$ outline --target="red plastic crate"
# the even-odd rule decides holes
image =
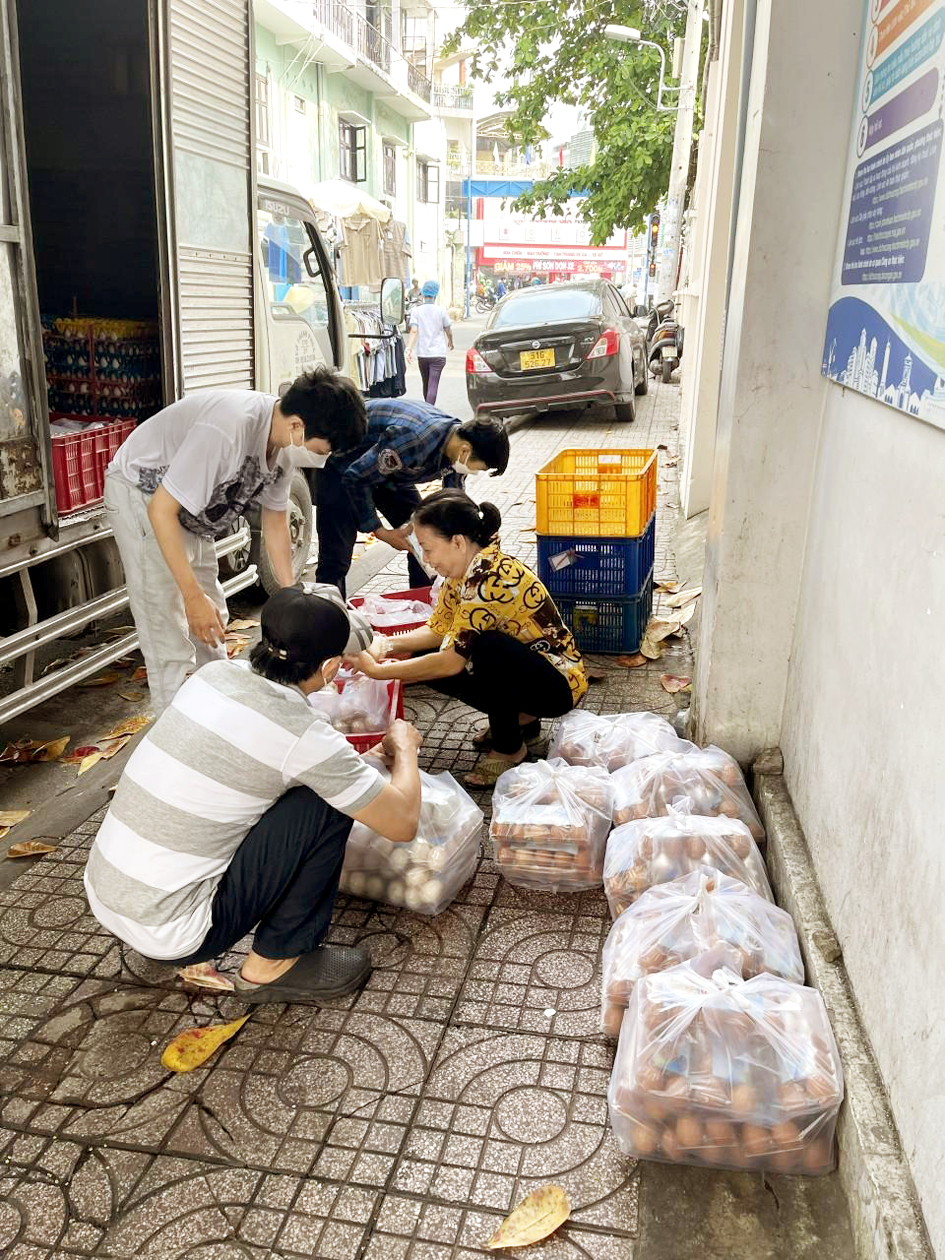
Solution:
[[[134,420],[117,420],[110,417],[75,417],[62,413],[50,413],[51,420],[60,419],[79,420],[89,427],[87,432],[77,431],[73,433],[54,435],[51,440],[57,505],[60,512],[65,514],[101,501],[104,493],[105,472],[110,461],[120,446],[136,427]]]
[[[382,740],[391,722],[396,718],[404,718],[404,707],[402,683],[400,679],[388,681],[388,694],[390,698],[390,704],[387,724],[384,729],[378,732],[353,735],[349,734],[345,737],[359,753],[367,752]],[[347,679],[337,679],[336,684],[339,691],[343,691]]]
[[[432,586],[420,588],[414,588],[403,591],[385,593],[382,598],[392,600],[414,600],[420,602],[430,603]],[[414,621],[406,623],[381,628],[378,632],[387,635],[410,632],[426,623]],[[363,597],[355,597],[348,601],[349,605],[355,609],[361,608],[365,602]]]

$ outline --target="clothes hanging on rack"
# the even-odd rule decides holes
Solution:
[[[411,253],[407,225],[401,221],[393,219],[381,227],[382,243],[382,263],[385,277],[392,277],[404,279],[409,278]]]
[[[344,243],[342,253],[344,283],[348,286],[363,285],[380,285],[384,277],[381,250],[381,224],[370,215],[358,214],[343,219]]]
[[[403,338],[395,326],[382,321],[376,309],[363,309],[354,304],[346,304],[349,323],[349,336],[354,339],[354,369],[359,389],[370,397],[398,397],[406,392],[405,356]],[[357,331],[350,331],[352,325]]]

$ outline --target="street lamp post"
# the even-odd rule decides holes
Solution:
[[[666,84],[666,65],[665,52],[661,45],[654,41],[643,39],[639,29],[616,24],[607,24],[604,29],[604,35],[609,41],[624,43],[633,43],[643,47],[651,47],[656,49],[659,54],[661,68],[656,109],[662,112],[675,112],[680,106],[678,97],[676,105],[663,105],[662,100],[664,92],[680,92],[681,88]]]

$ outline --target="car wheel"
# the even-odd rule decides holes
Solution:
[[[649,384],[649,374],[644,360],[639,381],[635,386],[635,394],[641,396],[648,394]]]
[[[673,365],[670,360],[664,359],[661,363],[661,380],[663,384],[669,383],[671,379],[673,371]]]
[[[617,422],[626,423],[632,423],[635,419],[635,403],[632,397],[630,400],[624,403],[615,404],[615,414]]]
[[[310,556],[314,519],[312,499],[308,483],[303,473],[297,470],[293,474],[289,490],[288,516],[293,574],[296,581],[300,578]],[[258,570],[259,581],[268,596],[282,588],[272,569],[267,550],[263,541],[258,539],[258,554],[254,557]]]

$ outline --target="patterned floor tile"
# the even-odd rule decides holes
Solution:
[[[491,1254],[484,1245],[501,1222],[503,1215],[476,1208],[416,1199],[393,1194],[385,1196],[363,1260],[466,1260]],[[568,1223],[548,1241],[528,1247],[528,1260],[632,1260],[634,1241],[629,1235],[583,1230]]]
[[[451,1027],[447,1032],[426,1085],[391,1186],[392,1192],[506,1213],[529,1190],[552,1181],[564,1187],[572,1200],[574,1225],[598,1226],[632,1234],[636,1227],[635,1162],[621,1157],[607,1128],[606,1096],[612,1052],[605,1046],[567,1038],[474,1031]]]
[[[529,908],[515,909],[493,908],[476,947],[454,1016],[455,1023],[494,1028],[593,1038],[598,1032],[600,1005],[600,956],[610,923],[598,915],[574,915],[546,913]]]

